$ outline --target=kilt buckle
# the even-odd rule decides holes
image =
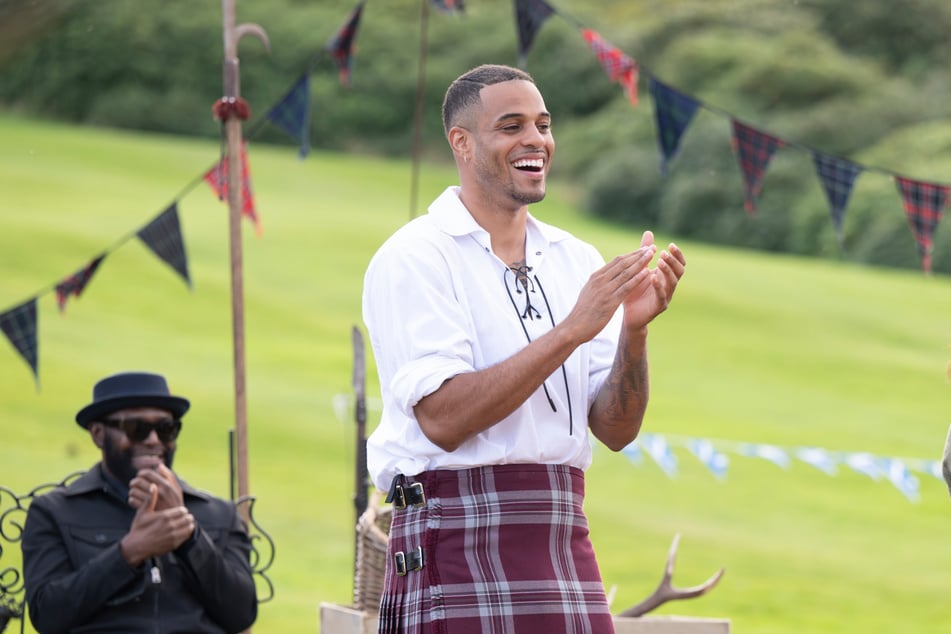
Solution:
[[[405,576],[408,572],[421,570],[424,566],[424,555],[421,546],[419,546],[408,554],[403,551],[395,552],[394,559],[395,567],[397,576]]]
[[[395,509],[402,510],[410,506],[419,507],[425,505],[426,501],[424,489],[421,482],[416,482],[406,487],[404,475],[397,475],[394,479],[385,501],[388,503],[392,502]]]

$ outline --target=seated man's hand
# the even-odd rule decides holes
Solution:
[[[161,463],[154,469],[141,469],[130,483],[128,503],[137,510],[150,501],[151,497],[151,486],[157,487],[157,502],[154,510],[163,510],[178,507],[184,505],[182,490],[177,479],[172,471],[165,464]]]
[[[157,557],[172,551],[179,547],[193,535],[195,530],[195,519],[183,505],[157,511],[158,487],[153,485],[151,496],[147,502],[138,507],[129,531],[120,543],[120,551],[124,559],[132,566],[137,566],[150,557]]]

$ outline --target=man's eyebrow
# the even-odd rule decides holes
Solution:
[[[523,113],[513,112],[503,114],[496,118],[496,122],[500,122],[511,119],[519,119],[528,118],[528,115]],[[538,118],[551,118],[551,114],[547,111],[543,111],[538,114]]]

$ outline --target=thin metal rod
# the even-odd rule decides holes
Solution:
[[[414,134],[412,154],[412,167],[410,205],[410,219],[414,218],[417,212],[418,200],[418,186],[421,155],[421,148],[422,126],[428,42],[428,28],[429,0],[421,0],[420,35],[417,85],[415,102],[414,125]]]

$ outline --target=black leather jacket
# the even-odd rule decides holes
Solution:
[[[36,498],[30,505],[22,538],[24,580],[30,620],[40,634],[95,632],[192,633],[235,633],[247,629],[256,619],[257,607],[255,585],[249,563],[250,541],[234,505],[181,483],[186,507],[196,519],[196,534],[177,550],[133,568],[120,556],[119,543],[130,527],[135,512],[106,478],[99,463],[72,484]]]

